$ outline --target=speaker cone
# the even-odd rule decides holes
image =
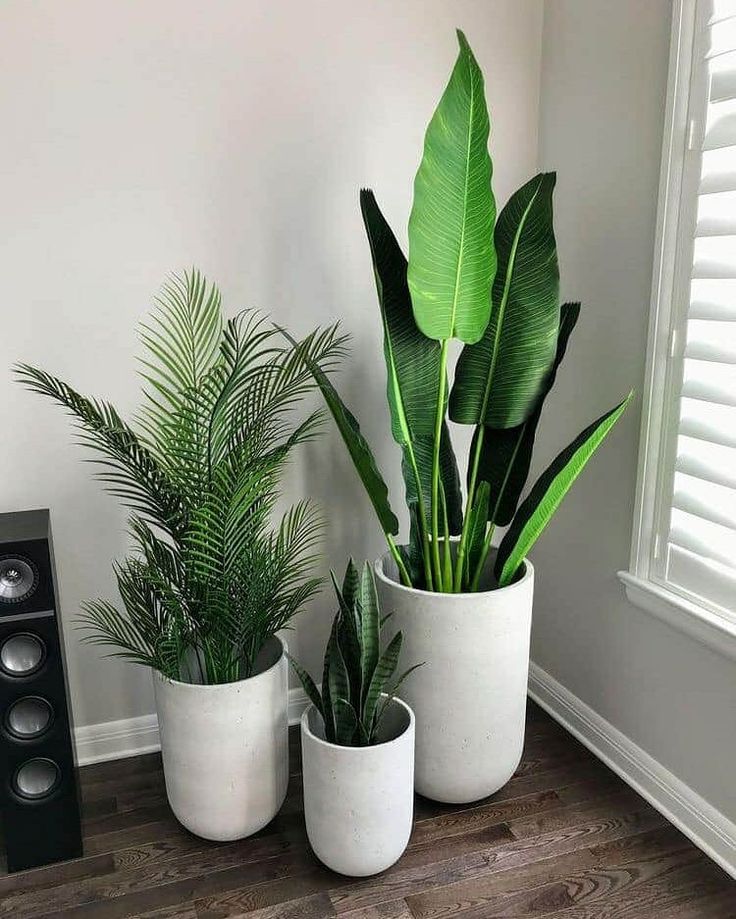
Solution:
[[[35,591],[38,585],[38,571],[35,565],[31,560],[21,556],[8,555],[0,558],[0,603],[7,604],[19,603],[29,598]]]
[[[48,796],[56,787],[60,779],[60,771],[56,763],[48,759],[42,758],[34,758],[21,765],[17,770],[13,778],[13,787],[15,792],[26,799],[38,799]]]
[[[41,697],[27,696],[17,700],[10,706],[6,715],[6,728],[11,735],[21,739],[32,739],[44,733],[50,725],[53,717],[53,712],[50,703]]]
[[[41,639],[31,633],[17,633],[5,639],[0,649],[0,668],[11,676],[26,676],[37,670],[43,662],[45,653],[45,647]]]

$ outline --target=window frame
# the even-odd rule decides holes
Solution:
[[[736,659],[736,620],[724,615],[721,608],[693,596],[666,580],[664,569],[668,516],[672,501],[680,390],[682,385],[686,325],[690,283],[696,220],[702,142],[707,108],[707,68],[699,42],[705,41],[706,0],[674,0],[654,256],[634,519],[629,570],[619,573],[630,601],[705,644]]]

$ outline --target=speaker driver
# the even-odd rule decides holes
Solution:
[[[36,671],[42,665],[45,654],[45,647],[42,641],[36,636],[30,633],[17,633],[10,636],[5,640],[0,648],[0,668],[12,676],[26,676]]]
[[[60,772],[58,766],[53,761],[43,758],[34,758],[21,765],[17,770],[13,779],[13,787],[16,793],[25,798],[34,800],[48,796],[56,787],[60,779]]]
[[[50,725],[53,717],[53,712],[50,704],[43,698],[32,696],[27,696],[17,700],[10,706],[6,715],[6,727],[9,733],[20,739],[32,739],[44,733]]]
[[[6,604],[19,603],[29,598],[35,591],[38,585],[38,571],[35,565],[31,560],[21,556],[7,555],[0,558],[0,603]]]

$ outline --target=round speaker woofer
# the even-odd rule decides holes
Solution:
[[[30,633],[16,633],[5,639],[0,649],[0,667],[8,674],[15,677],[29,675],[38,670],[44,661],[45,653],[45,647],[40,638]]]
[[[40,697],[28,696],[17,700],[10,706],[6,715],[6,727],[10,734],[21,739],[32,739],[41,735],[48,729],[53,718],[53,710],[48,701]]]
[[[7,604],[19,603],[29,598],[35,591],[38,585],[38,570],[35,565],[30,559],[20,556],[7,555],[0,558],[0,603]]]
[[[60,781],[60,770],[56,763],[51,760],[43,758],[34,758],[22,764],[17,770],[13,778],[13,790],[22,797],[33,800],[45,797],[52,793]]]

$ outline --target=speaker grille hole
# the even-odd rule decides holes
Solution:
[[[8,674],[12,676],[26,676],[38,670],[44,661],[45,647],[40,638],[30,633],[18,633],[7,637],[0,648],[0,667]]]
[[[46,797],[54,791],[60,779],[60,770],[56,763],[48,759],[42,758],[34,758],[21,765],[17,770],[13,778],[13,789],[21,797],[34,800]]]
[[[50,704],[43,698],[32,696],[27,696],[17,700],[9,707],[6,717],[6,727],[9,733],[21,739],[32,739],[44,733],[50,725],[53,717],[53,711]]]
[[[0,603],[7,604],[19,603],[29,598],[36,591],[38,584],[38,570],[35,564],[29,559],[22,556],[7,555],[0,558]]]

